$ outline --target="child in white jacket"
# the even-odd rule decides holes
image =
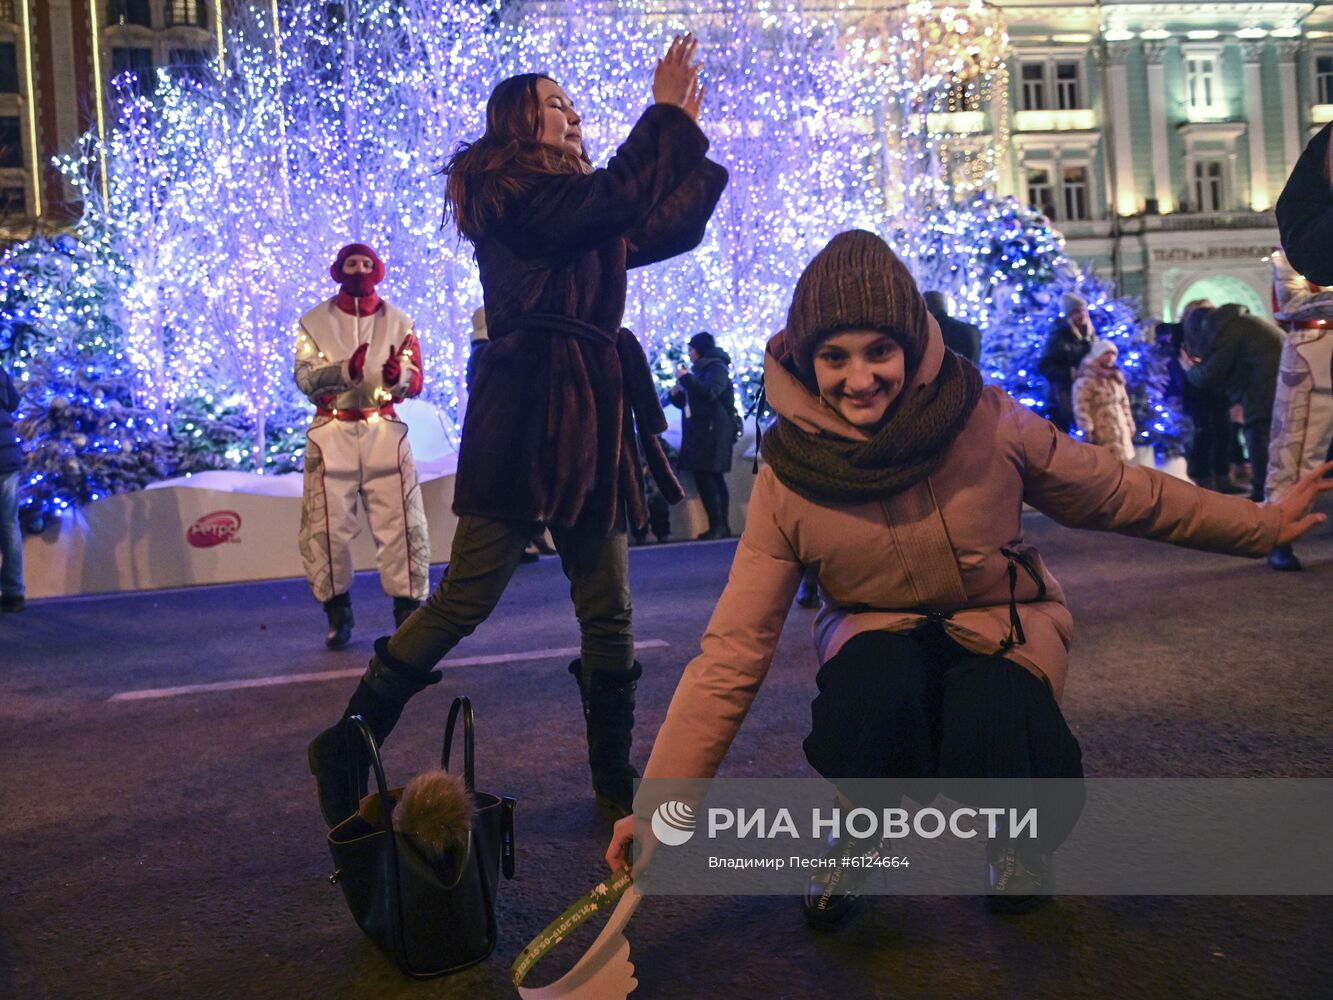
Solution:
[[[1133,442],[1135,430],[1124,374],[1117,365],[1117,348],[1109,340],[1099,339],[1093,345],[1079,367],[1072,389],[1073,402],[1077,426],[1087,441],[1106,448],[1126,462],[1133,462],[1135,453]]]

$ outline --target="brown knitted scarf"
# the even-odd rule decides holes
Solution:
[[[780,419],[762,439],[761,453],[784,485],[815,503],[853,503],[887,498],[902,492],[934,472],[965,425],[980,397],[982,382],[978,369],[947,350],[937,379],[904,397],[894,415],[867,441],[852,441],[821,433],[807,433],[787,419]]]

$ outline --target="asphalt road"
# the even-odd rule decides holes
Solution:
[[[501,944],[486,963],[447,979],[418,984],[400,977],[360,934],[327,876],[332,869],[303,753],[310,736],[337,717],[355,681],[342,677],[291,684],[296,675],[361,668],[391,614],[374,577],[361,575],[353,591],[359,626],[349,651],[323,650],[321,613],[300,580],[35,603],[0,621],[0,737],[8,772],[0,819],[0,997],[511,997],[507,966],[532,935],[602,876],[606,830],[591,801],[578,701],[562,657],[446,667],[446,680],[411,704],[385,755],[391,779],[431,765],[449,699],[466,692],[478,707],[478,786],[519,798],[518,878],[501,886]],[[1333,902],[1327,897],[1066,897],[1027,918],[990,916],[979,897],[875,898],[852,924],[831,935],[806,928],[795,896],[647,899],[628,930],[643,997],[1333,997]],[[1333,777],[1333,662],[1328,645],[1333,576],[1333,534],[1326,527],[1300,547],[1308,572],[1276,575],[1261,563],[1181,551],[1130,539],[1069,532],[1031,515],[1028,532],[1066,587],[1079,627],[1064,711],[1083,748],[1089,776]],[[645,650],[635,759],[641,763],[724,581],[735,542],[637,548],[632,556],[637,638],[661,643]],[[801,750],[815,670],[807,612],[794,609],[769,678],[724,768],[726,776],[809,775]],[[577,633],[556,559],[521,568],[493,619],[455,653],[458,657],[513,656],[577,645]],[[117,693],[276,677],[261,686],[115,701]],[[563,960],[554,957],[533,978],[554,976]]]

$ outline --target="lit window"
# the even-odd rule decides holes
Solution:
[[[0,93],[15,94],[19,92],[18,81],[18,72],[17,51],[14,43],[0,43]]]
[[[1083,107],[1081,99],[1079,84],[1079,65],[1075,62],[1060,62],[1055,64],[1055,82],[1056,106],[1061,110],[1069,110]]]
[[[147,27],[152,27],[149,0],[109,0],[107,7],[107,24],[132,25]]]
[[[1045,63],[1023,63],[1021,67],[1022,95],[1022,110],[1047,110],[1045,77]]]
[[[1049,170],[1043,168],[1039,169],[1029,168],[1027,172],[1027,188],[1028,202],[1052,219],[1056,217],[1053,199],[1053,187]]]
[[[143,94],[151,94],[155,86],[152,52],[151,48],[142,48],[114,47],[112,51],[112,78],[127,74],[132,76],[131,89]]]
[[[21,168],[23,164],[20,118],[12,116],[0,117],[0,167],[14,167]]]
[[[1324,104],[1333,104],[1333,55],[1317,57],[1315,78],[1317,98],[1317,103]]]
[[[1196,203],[1200,211],[1207,212],[1221,211],[1224,207],[1224,180],[1223,163],[1219,160],[1197,160],[1194,165],[1194,183]]]
[[[211,66],[210,53],[204,50],[194,49],[171,49],[169,56],[169,68],[177,77],[201,80],[207,75]]]
[[[1215,113],[1221,103],[1221,85],[1218,69],[1218,59],[1211,55],[1196,55],[1186,58],[1187,102],[1191,111],[1207,113]]]
[[[1062,174],[1062,193],[1065,218],[1069,220],[1086,220],[1090,218],[1089,211],[1088,170],[1086,166],[1064,167]]]
[[[166,0],[165,7],[165,24],[169,27],[181,25],[204,27],[208,27],[206,6],[203,0]]]
[[[20,186],[5,186],[0,188],[0,218],[21,218],[26,217],[26,196],[24,188]]]

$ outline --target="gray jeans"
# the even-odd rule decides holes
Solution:
[[[540,526],[530,522],[500,520],[468,515],[460,517],[445,578],[427,600],[391,637],[388,649],[391,656],[423,672],[429,671],[463,638],[471,634],[493,611],[519,564],[523,551]],[[596,670],[617,671],[628,669],[634,661],[629,583],[627,534],[622,516],[610,534],[551,527],[551,534],[570,585],[570,594],[580,626],[584,676]]]

